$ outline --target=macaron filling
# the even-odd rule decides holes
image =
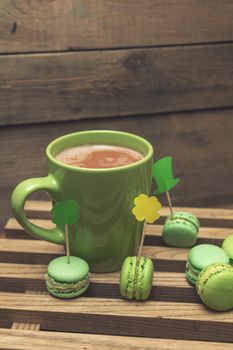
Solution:
[[[200,272],[200,270],[195,269],[189,261],[187,261],[186,266],[186,272],[190,272],[193,276],[199,277],[198,276]]]
[[[135,296],[136,300],[138,300],[142,299],[143,293],[144,278],[145,276],[144,272],[147,261],[146,258],[142,257],[139,261],[137,266],[137,270],[135,274]]]
[[[135,278],[134,276],[134,292],[133,297],[135,297],[136,292],[138,285],[139,270],[140,266],[141,259],[142,258],[138,257],[136,258],[136,262],[134,274]]]
[[[185,212],[176,212],[178,213],[174,213],[173,217],[172,215],[168,216],[167,220],[165,221],[170,221],[172,222],[177,221],[181,223],[184,222],[186,222],[194,226],[196,232],[197,230],[198,232],[200,225],[200,223],[197,217],[196,217],[192,214]]]
[[[76,293],[76,292],[88,287],[89,283],[89,273],[82,281],[76,282],[66,283],[57,281],[47,274],[45,276],[46,284],[49,290],[53,291],[56,293]]]
[[[198,231],[199,229],[199,225],[193,220],[191,220],[185,217],[181,216],[177,216],[172,218],[171,216],[168,220],[171,220],[169,221],[173,222],[175,221],[179,223],[186,222],[192,225],[193,227],[194,225],[195,230]]]
[[[200,271],[195,270],[191,264],[187,260],[186,267],[186,272],[185,270],[186,276],[189,282],[195,285],[196,284],[196,280],[200,272]]]
[[[135,264],[136,262],[134,258],[131,258],[129,264],[130,262],[130,268],[129,266],[128,274],[126,290],[126,296],[128,299],[132,299],[134,297],[134,293],[135,279],[136,273],[135,275],[136,266]]]

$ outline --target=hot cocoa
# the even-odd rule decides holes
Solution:
[[[138,161],[143,159],[143,155],[135,150],[129,148],[112,145],[84,145],[65,149],[56,155],[57,160],[64,163],[68,165],[85,168],[113,168],[122,166],[130,164]]]

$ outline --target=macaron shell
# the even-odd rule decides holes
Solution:
[[[188,261],[187,261],[186,265],[186,269],[185,271],[186,277],[189,282],[194,285],[196,284],[196,280],[198,276],[199,272],[197,273],[198,272],[194,269],[192,267]]]
[[[152,287],[153,282],[154,266],[152,260],[148,258],[142,257],[140,259],[137,277],[135,287],[135,299],[138,300],[146,300],[150,295]]]
[[[233,234],[229,236],[223,241],[222,247],[229,257],[230,258],[230,262],[233,266]]]
[[[199,295],[204,303],[211,309],[218,311],[225,311],[229,310],[233,308],[233,267],[229,265],[225,264],[213,264],[204,269],[199,276],[197,280],[196,288]]]
[[[227,264],[221,264],[215,263],[217,264],[212,264],[203,269],[197,278],[196,289],[199,295],[201,295],[203,291],[204,287],[206,283],[212,275],[223,272],[224,271],[229,271],[229,268],[231,268],[231,266]]]
[[[82,294],[88,288],[89,284],[89,267],[86,261],[78,257],[70,256],[70,263],[68,263],[66,256],[62,256],[52,260],[49,264],[46,276],[46,286],[50,294],[59,298],[65,299],[72,298],[76,297]]]
[[[154,268],[152,260],[148,258],[140,257],[138,262],[138,256],[133,256],[131,257],[127,257],[124,261],[121,269],[120,278],[120,283],[119,285],[121,296],[125,298],[130,300],[134,298],[137,300],[144,300],[148,298],[151,292],[153,279]]]
[[[201,270],[211,264],[218,263],[228,264],[229,262],[229,258],[223,249],[215,245],[209,244],[201,244],[196,246],[189,251],[188,257],[188,261],[192,268],[197,271],[201,272]]]
[[[120,277],[120,282],[119,286],[122,297],[129,299],[133,299],[135,290],[135,285],[134,287],[135,279],[135,274],[137,257],[135,256],[130,256],[132,257],[127,257],[124,261],[121,268]]]
[[[89,267],[86,261],[80,258],[72,256],[70,256],[70,262],[68,265],[67,261],[67,257],[65,256],[61,256],[51,261],[48,266],[48,275],[52,277],[55,280],[59,282],[60,281],[64,283],[68,283],[77,282],[81,280],[86,277],[89,273]]]
[[[170,219],[166,221],[163,228],[162,237],[164,242],[169,246],[184,248],[191,247],[196,243],[197,239],[197,230],[195,226],[188,222],[184,220],[174,218],[176,219]]]

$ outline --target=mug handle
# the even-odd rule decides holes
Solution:
[[[17,220],[25,230],[38,238],[57,244],[61,245],[65,243],[65,235],[63,231],[57,226],[52,229],[46,229],[38,226],[32,223],[27,219],[24,208],[27,199],[29,195],[35,192],[39,191],[44,190],[53,196],[57,194],[58,190],[58,186],[55,179],[52,175],[48,175],[47,177],[27,179],[19,184],[17,186],[14,190],[11,199],[11,204],[12,210]]]

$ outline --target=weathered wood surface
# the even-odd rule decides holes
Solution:
[[[49,345],[52,350],[58,347],[69,350],[111,350],[109,349],[118,350],[120,345],[121,350],[137,350],[141,349],[148,350],[186,350],[190,347],[200,350],[206,349],[207,350],[228,350],[232,349],[232,344],[196,341],[191,341],[162,339],[133,337],[113,336],[89,334],[57,332],[37,332],[18,330],[0,329],[0,349],[19,350],[47,350]]]
[[[7,263],[1,263],[0,266],[2,270],[0,276],[1,292],[8,292],[13,290],[17,293],[21,293],[26,291],[31,290],[30,294],[34,294],[33,290],[36,290],[38,294],[46,295],[48,293],[45,287],[44,277],[46,272],[47,266],[45,265],[23,264]],[[199,299],[193,288],[191,288],[184,275],[184,265],[181,272],[176,272],[158,271],[159,265],[156,259],[156,273],[154,277],[153,285],[150,297],[150,300],[157,301],[199,303]],[[119,272],[114,273],[104,274],[91,274],[91,284],[85,296],[89,298],[96,297],[94,298],[120,299],[119,288]],[[165,269],[169,269],[168,265]]]
[[[154,258],[155,268],[151,297],[145,302],[128,301],[121,299],[119,292],[119,272],[104,274],[91,274],[89,289],[83,296],[77,299],[66,301],[51,297],[46,290],[44,278],[48,261],[55,256],[63,253],[62,247],[36,240],[25,239],[17,240],[17,232],[11,231],[16,226],[14,220],[10,219],[5,230],[5,238],[0,238],[0,327],[12,329],[0,329],[0,349],[41,349],[58,344],[65,349],[72,349],[73,343],[78,348],[113,349],[120,344],[122,348],[126,350],[141,348],[142,344],[144,349],[183,349],[193,345],[198,349],[228,349],[232,342],[233,311],[221,313],[212,312],[203,305],[197,295],[194,288],[187,282],[184,272],[188,250],[184,249],[165,247],[160,239],[155,246],[152,241],[147,242],[143,254]],[[203,227],[200,232],[200,237],[208,239],[214,238],[219,245],[229,233],[229,229],[224,226],[218,230],[215,225],[219,220],[220,215],[216,210],[196,208],[183,208],[192,212],[198,213],[210,219],[212,223],[210,227]],[[148,225],[146,238],[155,238],[161,235],[161,225]],[[48,204],[31,201],[27,203],[28,214],[36,213],[43,205],[49,211]],[[220,210],[228,222],[233,215],[233,210]],[[35,222],[49,226],[48,220],[42,220],[34,219]],[[162,214],[167,215],[167,207]],[[84,332],[85,336],[74,332]],[[23,231],[17,226],[17,231]],[[10,231],[12,236],[8,238]]]
[[[212,208],[211,211],[207,208],[182,207],[177,207],[173,206],[175,211],[186,211],[184,210],[190,211],[199,218],[200,221],[203,221],[205,219],[217,219],[217,222],[224,220],[232,220],[232,208],[227,209],[217,208],[216,209]],[[51,208],[52,210],[52,205],[51,200],[34,200],[33,201],[29,200],[25,203],[25,210],[32,215],[34,214],[38,216],[40,213],[42,218],[47,218],[50,214]],[[169,207],[162,207],[160,210],[160,214],[162,218],[163,218],[169,215],[170,211]],[[14,218],[10,218],[7,222],[13,222]],[[148,231],[150,227],[154,227],[154,225],[148,225]],[[212,229],[215,230],[215,228]],[[32,206],[33,203],[33,208]],[[221,229],[224,230],[226,229]]]
[[[219,240],[224,238],[228,234],[232,233],[232,217],[228,218],[228,224],[229,228],[203,227],[200,228],[199,235],[199,243],[203,243],[210,240],[216,243]],[[147,225],[146,236],[147,234],[145,243],[153,241],[153,245],[159,243],[161,236],[162,229],[162,225],[165,219],[165,215],[169,215],[170,213],[168,208],[163,208],[164,210],[160,212],[162,216],[159,222],[161,224],[151,225]],[[7,220],[5,227],[7,230],[7,238],[13,237],[26,238],[31,239],[34,237],[30,235],[23,231],[20,225],[15,218],[11,218]],[[48,219],[31,219],[30,221],[39,226],[46,228],[51,228],[55,225]],[[196,216],[195,212],[199,212],[201,211],[198,207],[198,210],[193,210],[193,208],[185,208],[188,212],[192,212]],[[174,207],[173,210],[176,211],[183,211],[183,207]],[[226,209],[219,212],[224,214],[226,211],[226,215],[232,211]],[[201,226],[204,221],[205,224],[205,220],[200,220]],[[203,208],[204,213],[207,209]],[[47,212],[49,218],[50,214],[51,213]],[[31,213],[29,210],[29,216]],[[227,222],[225,219],[224,223]],[[35,213],[36,216],[36,210]]]
[[[201,304],[172,302],[148,301],[144,303],[135,301],[131,302],[120,299],[93,298],[81,297],[77,300],[70,300],[64,303],[64,300],[59,300],[48,295],[29,295],[22,293],[5,293],[1,292],[1,312],[4,317],[11,317],[15,319],[15,322],[28,322],[41,324],[44,329],[56,331],[86,332],[99,334],[114,335],[137,336],[155,338],[180,339],[232,342],[233,340],[232,328],[233,312],[222,313],[211,312]]]
[[[182,1],[178,0],[170,1],[149,0],[145,1],[135,0],[108,1],[104,0],[68,0],[50,1],[44,0],[40,1],[34,0],[1,0],[0,9],[0,53],[9,52],[32,52],[77,50],[102,48],[139,47],[159,45],[166,45],[233,41],[233,30],[232,26],[233,14],[233,5],[231,1],[223,0],[205,0],[201,2],[189,0]]]
[[[14,279],[19,281],[19,283],[21,279],[34,279],[43,281],[44,285],[44,277],[47,269],[47,265],[20,264],[8,263],[0,263],[0,277],[1,281],[5,280]],[[184,273],[164,272],[156,271],[156,275],[154,276],[153,285],[159,286],[176,287],[181,287],[188,288],[189,284],[186,279]],[[89,280],[93,283],[107,283],[109,284],[113,283],[117,284],[119,281],[119,272],[112,272],[114,273],[102,274],[98,274],[92,273]]]
[[[44,264],[49,262],[51,259],[64,254],[64,250],[63,246],[55,245],[51,243],[44,241],[25,239],[15,239],[1,238],[0,254],[0,258],[6,262],[17,263],[22,263],[26,260],[31,263],[37,264],[42,263]],[[152,259],[156,259],[157,263],[157,268],[159,271],[163,271],[169,267],[172,271],[179,272],[183,270],[187,259],[188,252],[189,250],[184,248],[182,249],[173,248],[165,246],[156,246],[152,248],[148,245],[143,247],[142,253],[148,256]],[[175,266],[172,262],[176,259],[177,263]]]
[[[71,120],[77,119],[100,117],[153,114],[154,113],[226,107],[233,106],[233,72],[232,68],[233,44],[216,45],[171,47],[90,52],[0,56],[0,106],[0,124],[35,123],[46,121]]]
[[[54,258],[59,255],[64,255],[64,250],[62,246],[56,245],[55,246],[51,243],[36,240],[36,241],[28,239],[25,240],[21,239],[20,240],[14,239],[7,239],[1,238],[0,256],[4,258],[6,261],[13,262],[22,262],[24,258],[28,257],[28,261],[34,262],[37,257],[37,261],[51,257]],[[147,256],[154,260],[161,261],[166,261],[168,266],[173,264],[173,260],[179,261],[186,262],[189,250],[185,248],[176,248],[164,246],[156,246],[152,248],[145,245],[142,250],[142,254]],[[178,266],[180,265],[176,265],[173,269],[179,271]],[[161,266],[157,265],[159,271]],[[11,251],[14,254],[10,254]]]
[[[197,305],[193,305],[188,303],[172,303],[162,302],[156,303],[150,300],[148,300],[144,303],[136,301],[129,302],[128,300],[119,299],[109,300],[105,300],[105,298],[94,298],[90,299],[84,296],[83,296],[78,299],[71,299],[67,302],[57,298],[52,298],[49,294],[45,295],[35,294],[36,295],[30,294],[30,298],[26,293],[10,293],[0,292],[1,300],[1,311],[6,310],[10,311],[19,310],[43,313],[54,313],[59,317],[66,313],[69,313],[71,317],[76,314],[91,315],[122,316],[124,319],[126,315],[131,316],[145,318],[159,317],[164,318],[174,318],[178,320],[198,320],[220,322],[227,324],[232,324],[233,312],[211,312],[205,307],[201,303]],[[70,326],[64,324],[64,328],[68,331],[67,327]]]
[[[48,143],[59,136],[72,132],[93,129],[111,129],[132,132],[148,139],[153,145],[155,149],[155,160],[170,153],[174,160],[174,172],[176,176],[181,178],[181,182],[171,193],[173,205],[186,206],[206,206],[232,203],[233,193],[233,180],[232,141],[233,119],[232,109],[227,110],[189,113],[182,113],[152,116],[98,119],[90,121],[87,120],[65,123],[17,126],[0,128],[0,149],[8,151],[1,154],[1,162],[0,190],[1,194],[6,193],[5,197],[1,197],[4,204],[3,209],[7,208],[9,215],[10,211],[9,206],[10,194],[16,184],[26,178],[32,177],[45,176],[47,172],[45,149]],[[162,204],[166,205],[166,197],[161,197]]]

